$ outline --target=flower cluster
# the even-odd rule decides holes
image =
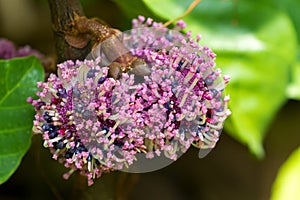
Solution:
[[[28,45],[18,48],[16,48],[12,42],[6,39],[2,38],[0,38],[0,59],[10,59],[16,57],[23,57],[31,55],[35,55],[37,58],[42,59],[43,57],[43,55],[39,52],[38,51],[33,49],[29,46]]]
[[[116,53],[108,55],[112,51],[100,51],[98,57],[93,60],[78,61],[74,62],[68,61],[58,65],[58,76],[51,74],[47,82],[37,84],[41,91],[36,94],[41,98],[37,100],[29,99],[36,110],[34,125],[34,132],[43,134],[44,146],[49,148],[54,157],[71,170],[63,176],[66,178],[78,169],[83,175],[87,176],[90,184],[103,173],[115,170],[121,170],[129,168],[139,161],[141,155],[150,160],[159,157],[174,161],[192,145],[199,148],[213,148],[218,140],[224,121],[230,113],[228,106],[229,97],[223,95],[223,90],[229,80],[229,76],[222,76],[221,70],[215,68],[215,54],[207,47],[198,46],[199,35],[196,41],[192,39],[189,32],[185,35],[179,32],[186,25],[180,20],[171,31],[160,24],[141,16],[133,21],[133,29],[123,33],[120,37],[125,48],[134,60],[128,69],[124,70],[119,79],[110,78],[111,63],[122,60],[118,57],[111,59]]]

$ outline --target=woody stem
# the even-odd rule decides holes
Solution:
[[[53,32],[54,30],[54,37],[56,48],[58,60],[59,63],[68,60],[84,59],[91,49],[91,45],[90,42],[87,42],[86,45],[80,48],[76,48],[70,45],[66,40],[66,36],[71,30],[70,26],[74,20],[75,15],[80,16],[84,16],[83,10],[79,0],[48,0],[49,5],[51,13]]]

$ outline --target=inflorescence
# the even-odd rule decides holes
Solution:
[[[224,96],[223,91],[229,80],[229,76],[223,76],[220,69],[216,69],[214,60],[216,56],[208,47],[203,47],[198,44],[199,36],[194,42],[189,31],[185,36],[179,32],[186,25],[180,20],[172,30],[167,29],[161,24],[141,16],[133,21],[133,29],[122,34],[122,41],[129,53],[140,61],[143,61],[142,65],[131,66],[129,70],[123,72],[118,80],[109,76],[110,64],[114,61],[106,59],[111,56],[101,54],[93,60],[77,61],[67,61],[58,65],[58,76],[51,74],[46,83],[39,82],[38,87],[41,91],[37,93],[40,99],[34,100],[30,97],[28,101],[36,108],[33,132],[42,134],[45,147],[49,148],[54,158],[71,170],[63,176],[67,178],[76,170],[88,177],[88,183],[92,184],[94,179],[101,176],[101,174],[115,170],[120,170],[130,167],[133,163],[138,162],[137,155],[143,154],[148,159],[163,156],[167,159],[175,160],[191,146],[209,149],[213,148],[218,140],[224,121],[230,113],[228,106],[229,96]],[[143,70],[147,73],[139,73]]]
[[[16,46],[10,41],[4,38],[0,38],[0,59],[9,59],[17,57],[23,57],[31,55],[37,56],[36,57],[41,60],[43,57],[44,59],[44,55],[27,45],[22,47],[16,48]]]

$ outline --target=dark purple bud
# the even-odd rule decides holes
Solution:
[[[64,88],[59,88],[57,94],[56,95],[61,98],[66,98],[67,96],[66,89]]]
[[[99,77],[98,84],[100,84],[104,83],[104,82],[106,79],[106,77],[101,77],[100,79]]]
[[[43,117],[46,122],[50,123],[52,120],[52,116],[49,116],[49,113],[46,111],[45,110]]]
[[[65,146],[64,142],[62,141],[64,140],[60,140],[53,146],[57,149],[63,149]]]

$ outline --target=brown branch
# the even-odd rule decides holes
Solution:
[[[78,35],[77,37],[73,37],[72,25],[76,16],[85,16],[79,0],[48,0],[49,6],[50,6],[52,22],[55,42],[58,60],[58,62],[62,62],[66,60],[84,59],[91,49],[91,45],[90,38],[85,35]],[[69,41],[73,41],[73,44],[76,43],[77,45],[71,45]]]
[[[143,64],[143,62],[135,62],[137,59],[131,55],[117,36],[120,32],[119,30],[110,28],[110,27],[104,24],[100,20],[93,18],[94,19],[89,19],[84,16],[79,0],[48,0],[51,12],[54,34],[55,32],[55,40],[58,59],[58,62],[62,62],[66,60],[77,60],[75,59],[83,60],[89,54],[91,50],[95,50],[98,44],[109,38],[100,48],[110,61],[115,63],[110,67],[109,76],[118,79],[120,76],[121,72],[125,72],[134,67],[134,64]]]

